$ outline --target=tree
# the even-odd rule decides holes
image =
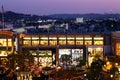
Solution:
[[[91,63],[91,66],[89,71],[87,75],[88,80],[94,80],[98,79],[99,76],[101,71],[102,71],[102,68],[105,63],[104,61],[98,58],[99,59],[97,59]]]

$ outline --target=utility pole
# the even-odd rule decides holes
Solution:
[[[3,31],[5,27],[4,18],[4,8],[2,4],[2,19],[3,29]]]
[[[3,31],[5,26],[4,21],[4,14],[2,14],[2,19],[3,29]]]

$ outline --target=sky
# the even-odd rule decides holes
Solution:
[[[0,5],[1,7],[3,3],[4,9],[6,11],[13,11],[19,13],[33,14],[42,15],[59,14],[63,13],[63,14],[67,13],[72,14],[76,14],[93,13],[120,13],[120,0],[0,0]]]

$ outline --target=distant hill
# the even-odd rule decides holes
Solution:
[[[26,14],[18,13],[10,11],[6,11],[4,14],[5,21],[15,21],[23,19],[25,20],[32,21],[36,21],[40,19],[44,19],[45,20],[51,18],[48,16],[40,16],[36,15]],[[0,20],[2,20],[2,13],[0,13]]]
[[[96,14],[92,13],[88,14],[56,14],[44,16],[41,16],[28,14],[16,13],[11,11],[7,11],[6,13],[5,11],[5,21],[14,21],[24,19],[25,20],[32,21],[36,21],[40,19],[46,20],[47,19],[56,19],[60,18],[64,19],[73,18],[82,17],[88,19],[98,19],[109,18],[113,17],[111,18],[119,18],[120,20],[120,14]],[[0,21],[2,18],[2,13],[0,13]]]
[[[80,17],[92,19],[97,18],[108,18],[112,17],[116,18],[120,18],[120,14],[94,14],[90,13],[92,14],[57,14],[49,15],[50,17],[59,18],[75,18]]]

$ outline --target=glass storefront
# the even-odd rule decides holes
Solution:
[[[88,46],[88,62],[89,66],[90,66],[94,59],[97,58],[103,59],[103,46]]]
[[[75,66],[79,64],[81,59],[82,61],[83,59],[83,49],[59,49],[59,63],[61,66],[68,65],[75,65]]]
[[[83,49],[72,49],[72,58],[73,60],[80,59],[78,60],[83,60]]]
[[[30,51],[31,55],[35,56],[34,57],[34,64],[37,65],[39,64],[43,66],[49,66],[53,64],[53,61],[55,61],[55,54],[53,54],[51,50],[46,50],[32,51],[33,50]]]

